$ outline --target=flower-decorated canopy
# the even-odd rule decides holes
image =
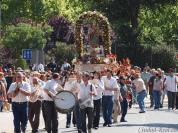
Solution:
[[[97,22],[99,26],[103,31],[102,40],[103,40],[104,54],[106,55],[111,54],[111,42],[109,33],[110,27],[109,23],[107,18],[100,13],[95,11],[91,12],[93,11],[87,11],[89,12],[85,12],[79,16],[78,20],[76,21],[75,34],[75,42],[76,46],[79,56],[80,57],[84,55],[84,41],[83,37],[82,28],[86,20],[93,20]]]

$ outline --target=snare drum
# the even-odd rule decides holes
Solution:
[[[55,106],[58,112],[66,114],[72,112],[74,108],[76,103],[76,99],[75,95],[71,92],[70,91],[63,90],[59,92],[58,92],[55,99],[54,100]]]

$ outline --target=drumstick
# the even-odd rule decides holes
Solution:
[[[56,97],[56,99],[64,100],[64,98]]]

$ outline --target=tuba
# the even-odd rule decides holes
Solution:
[[[31,101],[29,102],[33,102],[33,103],[37,101],[38,100],[43,100],[43,95],[42,97],[43,92],[44,91],[39,88],[38,87],[34,94],[30,96],[29,100]]]

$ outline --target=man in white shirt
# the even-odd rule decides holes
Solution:
[[[170,108],[174,109],[175,107],[176,92],[178,92],[177,86],[178,82],[178,80],[177,76],[174,75],[174,70],[172,69],[169,70],[169,75],[167,76],[164,85],[165,83],[165,87],[167,91],[168,101],[168,109],[172,109]]]
[[[113,107],[114,101],[113,103],[114,97],[114,92],[119,90],[119,85],[118,87],[117,80],[113,77],[112,76],[112,72],[111,70],[107,70],[107,76],[103,76],[102,79],[104,83],[104,92],[102,100],[103,110],[103,114],[104,122],[103,126],[106,126],[111,127],[112,121],[112,115]]]
[[[101,76],[99,72],[95,72],[94,75],[94,79],[90,81],[92,82],[90,83],[93,83],[96,89],[97,93],[97,94],[94,98],[94,113],[93,111],[94,116],[93,123],[93,127],[94,129],[98,129],[99,127],[100,117],[100,113],[102,100],[102,96],[104,89],[104,83],[101,79]]]
[[[20,72],[19,71],[16,75],[16,82],[12,83],[9,88],[8,93],[8,95],[11,99],[12,97],[12,108],[14,119],[14,132],[16,133],[20,133],[22,131],[24,133],[25,133],[26,128],[28,119],[28,103],[29,99],[28,96],[30,96],[30,84],[26,82],[23,81],[23,77],[24,75]]]
[[[93,120],[93,111],[94,105],[93,100],[93,96],[96,96],[97,94],[97,92],[94,85],[87,81],[90,79],[90,75],[88,73],[84,73],[82,77],[83,81],[83,82],[80,86],[78,96],[79,101],[80,105],[81,113],[82,127],[82,131],[85,133],[87,133],[86,122],[86,114],[88,118],[88,132],[91,133],[92,124]]]
[[[57,91],[57,87],[59,86],[58,82],[59,78],[59,74],[58,73],[54,73],[52,77],[52,80],[49,80],[46,84],[44,88],[45,93],[44,98],[44,106],[45,114],[47,114],[46,117],[46,129],[48,133],[58,133],[58,117],[57,113],[53,99],[55,98]]]
[[[32,129],[32,133],[37,133],[38,131],[40,121],[40,117],[41,107],[42,102],[41,102],[43,97],[43,93],[44,93],[41,84],[40,86],[40,82],[38,78],[37,77],[33,77],[31,87],[31,94],[30,98],[28,115],[29,117],[29,121],[31,125]]]

